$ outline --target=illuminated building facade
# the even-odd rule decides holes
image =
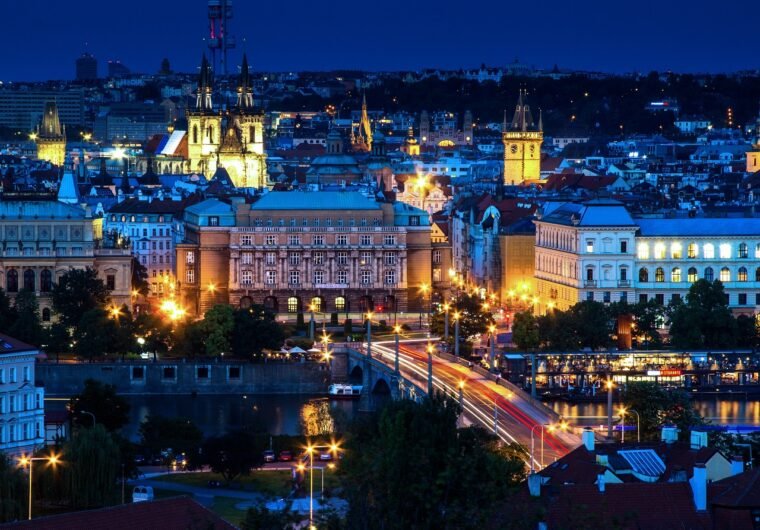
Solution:
[[[65,127],[61,124],[56,103],[53,100],[46,103],[41,123],[38,127],[35,135],[34,135],[37,148],[37,158],[41,160],[45,160],[56,166],[62,166],[64,162],[66,151],[66,146]]]
[[[760,171],[760,138],[758,138],[758,143],[754,147],[752,151],[747,152],[746,157],[747,165],[745,170],[749,173],[754,173]]]
[[[542,121],[540,117],[537,126],[533,121],[532,113],[526,102],[526,91],[521,89],[519,98],[511,124],[507,124],[505,119],[504,130],[502,134],[502,139],[504,146],[504,183],[508,185],[519,185],[526,181],[540,179],[541,148],[543,141],[543,132]]]

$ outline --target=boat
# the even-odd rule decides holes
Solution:
[[[331,399],[359,399],[362,391],[362,385],[338,384],[331,384],[328,389],[328,394]]]

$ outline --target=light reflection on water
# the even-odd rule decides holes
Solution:
[[[713,424],[720,425],[734,425],[739,424],[760,426],[760,401],[731,400],[717,397],[713,398],[694,400],[692,402],[699,413]],[[558,401],[551,404],[552,408],[559,414],[569,419],[576,425],[596,425],[605,423],[607,408],[606,403],[585,403],[573,404],[563,401]],[[613,402],[613,415],[619,407],[619,402]],[[600,418],[590,418],[590,416],[597,416]],[[583,415],[587,418],[578,418]]]

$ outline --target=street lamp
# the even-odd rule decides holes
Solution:
[[[309,339],[314,340],[315,331],[314,310],[314,304],[310,304],[309,307],[310,314],[309,331]]]
[[[628,409],[625,407],[620,407],[619,412],[622,423],[622,438],[621,443],[624,443],[624,433],[625,431],[624,418],[627,413],[632,413],[636,415],[637,421],[637,443],[640,443],[640,415],[636,410],[632,409]]]
[[[461,315],[457,310],[453,316],[455,323],[455,356],[459,357],[460,345],[459,346],[460,323],[460,319]]]
[[[426,283],[422,283],[420,286],[420,291],[422,294],[422,306],[420,309],[420,313],[419,317],[420,323],[420,329],[422,329],[422,314],[425,303],[425,298],[427,294],[431,289],[431,286]],[[433,304],[429,304],[429,306],[431,305]],[[429,316],[429,310],[428,313]]]
[[[450,306],[448,303],[444,303],[442,307],[444,311],[444,340],[448,343],[449,335],[449,312]]]
[[[29,485],[28,508],[28,520],[32,520],[32,497],[33,475],[33,461],[46,461],[51,465],[55,465],[60,462],[59,457],[53,453],[50,456],[44,457],[30,457],[22,456],[19,460],[19,464],[23,467],[28,465],[29,471]]]
[[[490,334],[490,358],[489,363],[491,370],[495,370],[495,353],[496,331],[496,325],[492,324],[488,327]]]
[[[433,365],[432,358],[434,347],[429,341],[426,348],[427,355],[428,371],[428,396],[432,398],[433,390]]]
[[[309,455],[310,463],[310,486],[309,509],[309,529],[314,528],[313,521],[313,463],[314,453],[319,449],[329,449],[336,459],[337,458],[339,446],[336,442],[329,445],[310,445],[306,447],[306,450]],[[322,485],[323,490],[322,495],[324,494],[324,482],[323,480]],[[300,470],[303,466],[298,466]]]
[[[80,414],[83,414],[91,416],[93,421],[93,427],[95,427],[96,423],[96,418],[94,414],[90,412],[83,410],[79,410]]]
[[[613,438],[612,427],[612,405],[614,384],[608,373],[608,377],[605,385],[607,389],[607,409],[608,415],[607,422],[608,432],[607,436],[609,440]]]
[[[371,319],[373,315],[371,311],[366,312],[367,324],[366,323],[367,330],[367,355],[370,360],[372,356],[371,349]]]
[[[566,431],[569,425],[566,421],[560,419],[560,423],[547,425],[541,424],[535,424],[531,429],[531,449],[530,456],[531,472],[534,472],[535,467],[534,452],[534,447],[535,443],[534,436],[535,429],[540,426],[541,430],[541,468],[544,468],[544,436],[545,430],[551,433],[557,430]]]
[[[395,342],[395,348],[394,367],[395,373],[398,375],[400,371],[399,360],[399,354],[401,326],[399,325],[394,326]]]

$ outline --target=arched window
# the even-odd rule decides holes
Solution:
[[[712,267],[707,267],[704,272],[704,280],[712,282],[714,279],[714,272]]]
[[[589,281],[593,281],[594,279],[594,270],[592,267],[588,267],[586,271],[586,280]]]
[[[665,278],[664,269],[660,267],[658,267],[655,272],[655,282],[664,282]]]
[[[755,276],[755,280],[756,282],[760,282],[760,268],[759,266],[756,270]]]
[[[681,281],[681,269],[678,267],[676,267],[672,269],[671,274],[671,282],[676,283],[682,282]]]
[[[214,143],[214,128],[213,126],[209,126],[208,129],[208,138],[210,143]]]
[[[16,269],[12,269],[7,272],[6,287],[7,292],[12,293],[18,292],[19,288],[18,280],[19,281],[18,275],[18,271]]]
[[[52,289],[52,272],[48,269],[43,269],[40,274],[40,288],[41,292],[50,292]]]
[[[671,257],[674,259],[681,259],[682,257],[682,247],[681,243],[676,242],[671,244]]]
[[[322,312],[322,301],[321,297],[313,297],[310,302],[310,309],[313,311],[318,312]]]
[[[714,246],[713,244],[705,244],[703,248],[703,252],[704,258],[709,259],[714,259],[715,255],[715,251]]]
[[[654,246],[654,258],[657,259],[665,259],[666,249],[666,247],[664,243],[656,243]]]
[[[747,267],[740,267],[738,270],[737,277],[737,281],[741,282],[745,282],[748,281],[748,272],[746,268]]]
[[[346,310],[346,300],[344,297],[340,296],[335,298],[335,310],[341,312]]]
[[[45,309],[44,307],[41,313],[42,317],[42,321],[47,322],[51,321],[51,313],[50,309],[46,307]]]
[[[696,258],[698,255],[698,245],[695,243],[690,243],[687,248],[687,258],[692,259]]]
[[[698,280],[698,276],[697,269],[694,267],[690,267],[688,270],[687,274],[687,278],[689,282],[693,283],[697,281]]]
[[[760,260],[760,243],[758,243],[757,245],[756,243],[755,254],[755,258],[759,258]]]
[[[23,276],[23,286],[25,290],[34,291],[36,290],[36,276],[33,269],[25,269]]]
[[[723,267],[720,271],[720,281],[723,282],[730,282],[731,280],[731,276],[730,269],[727,267]]]
[[[639,282],[644,282],[644,283],[649,281],[648,269],[644,268],[639,269]]]
[[[297,313],[299,309],[299,299],[296,297],[289,297],[287,301],[287,306],[289,314],[290,313]]]
[[[748,245],[745,243],[740,243],[738,247],[737,248],[737,257],[740,258],[748,258]]]
[[[198,142],[198,127],[199,126],[195,125],[193,127],[193,143],[197,144]]]

